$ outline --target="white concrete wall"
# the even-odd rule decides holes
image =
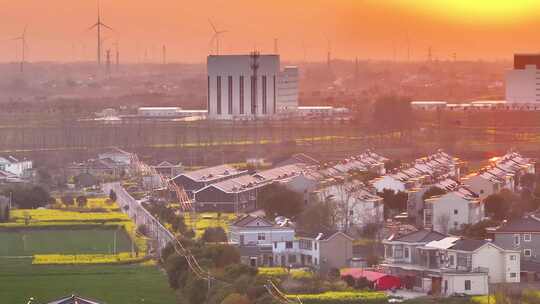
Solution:
[[[243,235],[245,245],[266,245],[273,244],[274,242],[289,241],[294,240],[294,230],[283,230],[261,229],[260,230],[254,229],[231,229],[229,239],[230,242],[236,243],[240,243],[240,236]],[[264,234],[265,236],[265,240],[258,240],[259,233]]]
[[[535,103],[540,102],[540,97],[536,95],[537,93],[537,89],[540,89],[540,85],[537,85],[537,73],[540,72],[534,65],[532,66],[528,66],[524,69],[511,70],[506,73],[506,98],[507,102],[520,103]]]
[[[461,224],[472,224],[468,221],[470,220],[469,207],[470,202],[457,195],[453,191],[443,195],[434,202],[430,202],[427,204],[432,204],[433,208],[433,216],[432,220],[433,224],[433,229],[438,232],[447,233],[452,230],[461,228]],[[438,220],[443,217],[448,217],[448,222],[445,228],[443,225],[446,224]],[[454,214],[456,210],[458,214]]]
[[[486,295],[488,292],[488,279],[486,274],[477,273],[473,274],[462,274],[458,275],[454,274],[442,274],[442,293],[447,296],[451,295],[455,293],[459,293],[471,295]],[[465,290],[465,281],[470,279],[471,283],[471,290]],[[445,290],[445,281],[447,281],[448,286],[448,290]]]
[[[253,74],[252,66],[252,59],[250,55],[212,55],[207,57],[208,81],[208,92],[209,96],[208,101],[208,114],[210,119],[232,119],[235,117],[253,117],[251,103],[251,78]],[[277,102],[277,90],[280,62],[279,55],[260,55],[258,59],[257,86],[257,95],[256,108],[257,116],[270,116],[274,114],[274,103]],[[244,114],[240,114],[240,77],[243,76],[243,96]],[[218,114],[218,89],[217,91],[218,76],[221,76],[221,114]],[[229,76],[232,76],[232,114],[229,114]],[[263,114],[263,76],[266,76],[266,114]]]

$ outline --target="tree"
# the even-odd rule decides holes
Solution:
[[[388,189],[384,189],[383,192],[377,194],[383,198],[385,218],[388,218],[391,214],[390,212],[394,213],[399,213],[404,211],[407,209],[407,205],[408,197],[407,193],[400,191],[396,193],[394,190]]]
[[[530,190],[534,190],[537,181],[537,177],[535,174],[527,173],[520,177],[519,182],[521,186],[522,187]]]
[[[394,170],[394,169],[398,169],[400,168],[402,163],[401,160],[397,159],[393,160],[389,160],[384,163],[385,170],[388,172],[390,172]]]
[[[221,227],[210,227],[206,228],[201,238],[203,241],[208,242],[226,242],[227,240],[227,236],[223,228]]]
[[[424,193],[422,197],[424,201],[435,196],[441,195],[446,193],[446,191],[438,187],[434,186],[432,186]]]
[[[229,295],[220,303],[223,304],[250,304],[251,302],[247,296],[236,293],[233,293]]]
[[[5,189],[3,192],[4,195],[9,197],[11,194],[12,203],[17,206],[21,209],[32,209],[36,208],[43,207],[49,204],[53,199],[47,190],[40,186],[24,185],[14,185]]]
[[[73,196],[69,194],[62,196],[61,199],[62,203],[67,206],[71,206],[75,204],[75,200]]]
[[[373,126],[377,128],[377,131],[387,132],[390,131],[400,131],[412,129],[414,120],[409,98],[398,96],[384,96],[375,101],[372,122]]]
[[[267,216],[271,217],[276,216],[284,216],[290,218],[294,218],[302,212],[304,205],[304,200],[303,195],[288,188],[278,183],[274,183],[263,188],[258,194],[258,205],[263,208]]]
[[[82,207],[86,206],[87,202],[88,201],[86,196],[82,195],[81,195],[77,197],[76,200],[78,207],[82,208]]]
[[[117,196],[114,190],[112,188],[109,193],[109,199],[114,202],[116,202],[117,198]]]
[[[323,202],[318,202],[313,205],[306,208],[298,218],[298,224],[299,230],[310,233],[316,233],[330,229],[334,225],[331,221],[331,204],[321,203]]]
[[[496,220],[501,220],[505,219],[508,215],[512,215],[513,212],[516,211],[516,205],[514,205],[518,199],[510,190],[504,190],[496,194],[489,195],[485,200],[485,209],[487,213],[491,217]]]
[[[491,227],[495,227],[499,225],[499,222],[494,220],[484,220],[472,225],[465,225],[460,234],[458,235],[462,235],[469,238],[478,239],[484,239],[488,238],[488,234],[487,233],[486,228]]]

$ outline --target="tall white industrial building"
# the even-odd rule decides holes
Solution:
[[[265,118],[269,117],[276,113],[277,93],[278,78],[280,73],[280,60],[279,55],[266,55],[252,54],[250,55],[211,55],[207,57],[208,81],[207,104],[208,110],[208,118],[213,119],[252,119],[256,117]]]
[[[509,103],[540,103],[540,54],[514,54],[514,68],[506,73],[506,101]]]
[[[299,72],[298,67],[294,66],[287,66],[280,72],[278,80],[278,91],[277,112],[292,112],[296,111],[298,107],[299,85]]]

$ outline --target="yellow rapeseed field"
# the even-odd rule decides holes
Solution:
[[[34,255],[33,258],[32,264],[37,265],[48,265],[71,264],[103,264],[126,263],[132,263],[142,261],[144,257],[140,256],[138,257],[129,252],[123,252],[115,255],[113,254],[79,254],[75,255],[59,254],[42,254]]]

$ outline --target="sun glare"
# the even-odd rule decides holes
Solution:
[[[440,16],[448,18],[454,21],[466,23],[471,22],[498,24],[521,22],[539,15],[540,7],[540,1],[536,0],[514,0],[510,1],[506,0],[422,0],[418,1],[398,0],[400,4],[421,12],[426,13],[435,17]]]

